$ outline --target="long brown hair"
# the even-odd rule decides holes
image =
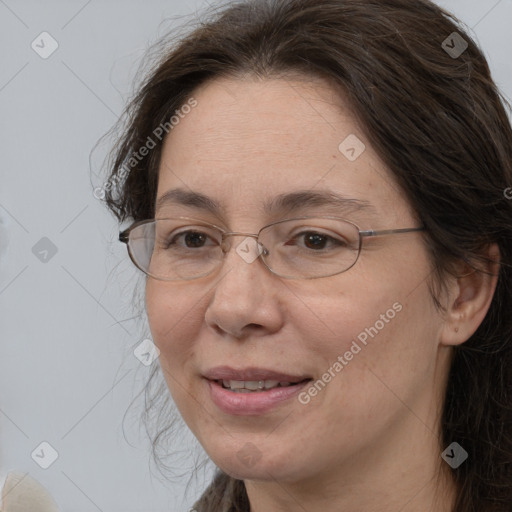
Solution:
[[[107,188],[105,202],[120,221],[128,219],[135,221],[154,217],[162,141],[157,139],[155,147],[144,157],[133,161],[133,154],[145,145],[156,129],[185,104],[198,86],[215,77],[253,74],[262,77],[283,76],[290,72],[326,78],[348,99],[371,144],[394,175],[396,181],[425,226],[433,272],[429,289],[436,307],[442,308],[437,296],[454,261],[477,262],[487,244],[496,243],[500,248],[501,260],[498,283],[488,314],[470,340],[455,348],[445,398],[440,448],[456,440],[470,454],[466,462],[452,472],[457,491],[454,512],[510,512],[512,508],[512,203],[506,191],[512,187],[512,131],[503,100],[492,79],[484,56],[455,18],[427,0],[242,0],[224,5],[172,47],[163,47],[159,65],[147,78],[126,111],[127,125],[112,155],[109,180],[116,185]],[[196,506],[198,511],[249,510],[244,485],[221,472]]]

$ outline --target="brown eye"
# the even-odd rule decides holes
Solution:
[[[304,231],[297,234],[289,241],[284,245],[290,245],[297,246],[299,245],[298,241],[301,237],[303,239],[303,243],[306,248],[314,250],[322,250],[326,248],[330,243],[332,247],[333,246],[338,247],[348,246],[343,240],[340,240],[322,233],[311,231]]]
[[[207,237],[204,233],[196,232],[186,232],[185,235],[184,240],[187,247],[199,247],[203,245],[207,238]]]
[[[209,238],[207,234],[199,231],[184,231],[173,236],[172,235],[167,239],[166,248],[170,248],[171,246],[175,246],[187,248],[200,248],[204,246]]]

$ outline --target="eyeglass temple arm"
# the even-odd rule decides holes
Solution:
[[[360,231],[360,236],[369,236],[367,237],[386,235],[393,234],[410,232],[423,231],[426,229],[425,226],[420,226],[422,227],[397,229],[383,230],[378,231],[372,230]]]
[[[426,228],[424,227],[383,230],[378,231],[372,230],[360,231],[360,235],[369,237],[400,233],[412,232],[417,231],[422,231]],[[129,235],[131,228],[129,228],[119,233],[118,238],[120,242],[127,244],[129,240]],[[230,233],[223,233],[223,240],[225,235],[239,235],[252,236],[256,237],[257,235],[250,234],[244,233],[238,233],[232,232]]]

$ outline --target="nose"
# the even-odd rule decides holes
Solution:
[[[222,243],[222,248],[225,255],[221,270],[219,279],[205,314],[205,320],[208,326],[223,336],[228,334],[238,339],[249,336],[261,336],[279,330],[283,321],[283,309],[281,304],[282,290],[278,277],[274,275],[268,270],[259,256],[260,249],[256,243],[257,235],[244,233],[224,233]],[[234,238],[226,240],[227,235],[232,236],[246,237],[240,241]]]

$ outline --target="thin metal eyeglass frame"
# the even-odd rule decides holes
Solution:
[[[202,224],[208,227],[212,227],[221,232],[222,241],[220,246],[224,255],[230,250],[230,246],[225,250],[224,242],[226,236],[243,236],[255,238],[257,243],[263,250],[257,258],[260,258],[267,269],[273,274],[286,279],[316,279],[334,276],[347,271],[357,263],[361,252],[363,238],[368,237],[374,237],[413,232],[425,231],[427,227],[423,226],[412,228],[407,228],[380,230],[362,230],[353,222],[341,217],[340,216],[310,216],[289,218],[274,222],[261,228],[257,234],[238,232],[229,232],[218,226],[199,219],[187,217],[177,217],[157,219],[149,219],[136,222],[126,229],[119,233],[119,241],[126,244],[130,259],[138,269],[148,276],[158,280],[167,281],[181,281],[198,279],[209,275],[216,270],[218,266],[205,274],[188,279],[183,279],[179,280],[162,278],[151,274],[140,267],[133,256],[129,243],[130,239],[130,233],[136,228],[142,225],[153,223],[160,220],[176,220],[180,219],[194,221]],[[323,276],[307,277],[291,277],[282,275],[277,273],[269,267],[264,257],[269,253],[265,246],[259,242],[259,237],[262,231],[272,226],[285,222],[296,220],[306,220],[308,219],[330,219],[343,221],[355,227],[358,231],[359,237],[359,241],[356,259],[349,267],[341,271]]]

